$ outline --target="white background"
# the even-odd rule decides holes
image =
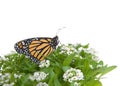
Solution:
[[[26,38],[37,37],[51,37],[55,36],[58,29],[64,27],[67,29],[63,29],[58,35],[60,39],[61,43],[80,43],[85,44],[89,43],[91,47],[95,49],[98,53],[99,58],[103,60],[106,64],[111,65],[117,65],[118,67],[113,71],[106,75],[104,79],[102,79],[103,85],[104,86],[119,86],[120,74],[120,58],[120,30],[119,32],[120,26],[120,4],[119,0],[66,0],[16,0],[0,0],[0,55],[5,55],[14,51],[14,43],[18,41]]]

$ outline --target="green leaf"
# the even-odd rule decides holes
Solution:
[[[81,56],[84,58],[86,53],[85,52],[84,50],[81,50],[80,55]]]
[[[93,80],[88,82],[83,86],[102,86],[102,83],[100,81],[96,80]]]
[[[74,57],[73,53],[72,55],[70,55],[64,60],[63,65],[64,66],[69,66],[71,63]]]
[[[70,66],[63,66],[62,68],[64,72],[71,68]]]
[[[60,82],[55,74],[54,81],[55,86],[63,86],[61,84],[63,83],[60,83]]]
[[[70,86],[74,86],[74,82],[70,84]]]
[[[102,76],[116,68],[118,66],[111,66],[109,67],[105,66],[101,72],[101,76]]]
[[[49,71],[50,75],[49,80],[48,82],[49,86],[53,86],[55,76],[55,72],[54,74],[53,69],[50,69],[50,73]]]
[[[103,65],[103,61],[101,61],[97,64],[102,65]]]
[[[29,74],[25,75],[24,75],[21,80],[20,86],[32,86],[32,84],[30,82],[29,78]]]
[[[89,47],[89,43],[85,45],[84,44],[83,48],[88,48]]]

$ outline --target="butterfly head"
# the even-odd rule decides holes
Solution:
[[[56,47],[59,43],[58,36],[54,36],[56,37],[52,38],[51,45],[55,50]]]

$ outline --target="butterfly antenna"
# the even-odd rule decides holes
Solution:
[[[61,30],[67,28],[65,27],[61,27],[63,28],[59,28],[56,33],[57,36],[58,34]]]

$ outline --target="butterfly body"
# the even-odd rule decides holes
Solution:
[[[52,38],[46,37],[39,37],[27,39],[17,42],[14,47],[17,52],[21,54],[23,54],[30,57],[34,62],[38,62],[42,60],[44,60],[44,58],[50,54],[55,50],[57,45],[58,45],[59,41],[58,40],[58,36],[56,36]]]

